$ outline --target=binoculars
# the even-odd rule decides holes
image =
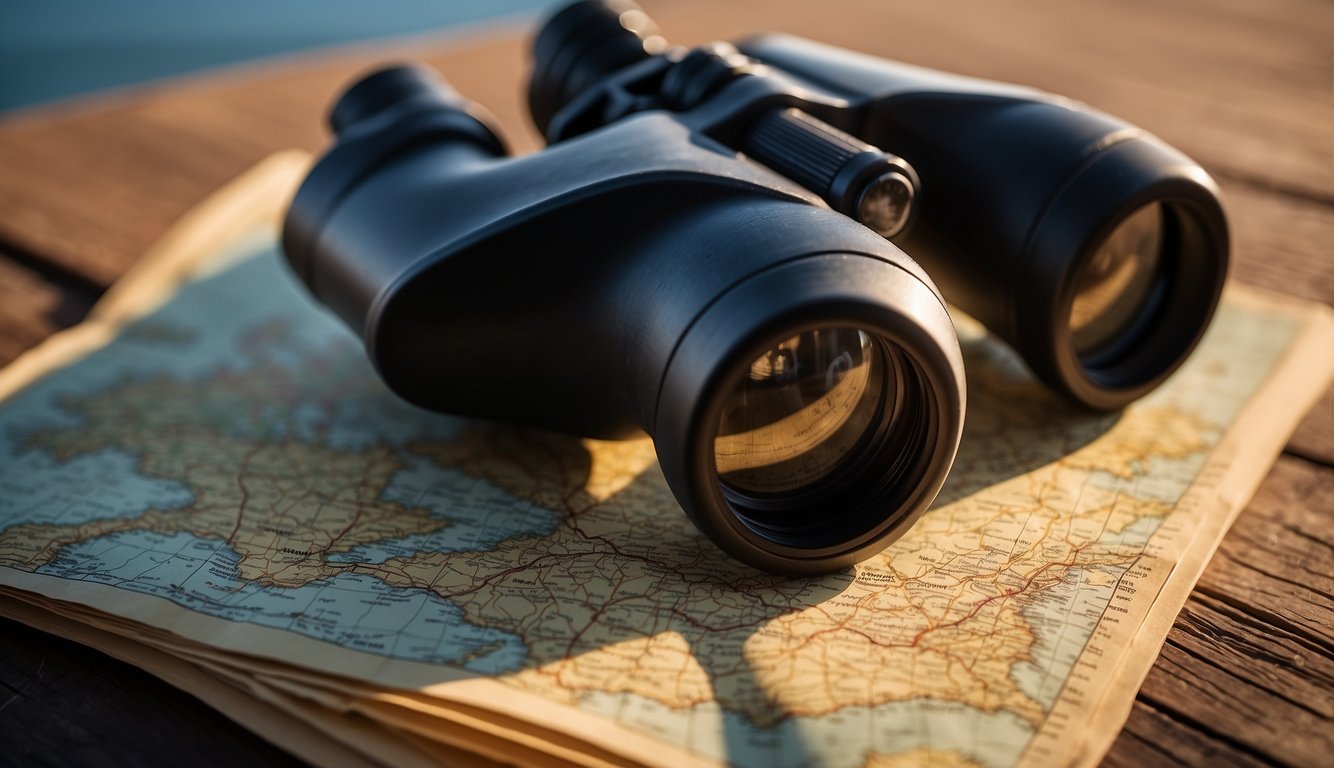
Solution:
[[[663,475],[694,524],[728,554],[763,570],[814,575],[843,568],[888,546],[926,510],[946,478],[960,441],[966,404],[963,362],[945,301],[976,317],[1018,352],[1038,378],[1093,409],[1118,409],[1162,383],[1196,345],[1219,300],[1227,265],[1228,233],[1216,186],[1197,164],[1142,130],[1063,98],[1030,89],[944,74],[778,34],[687,49],[668,46],[642,9],[618,0],[570,4],[550,18],[535,39],[529,103],[548,148],[512,158],[487,114],[422,67],[398,66],[370,74],[340,96],[329,118],[337,140],[313,168],[289,208],[282,237],[286,257],[299,279],[361,338],[379,374],[397,395],[428,409],[604,438],[651,434]]]

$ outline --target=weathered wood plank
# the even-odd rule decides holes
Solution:
[[[1307,414],[1290,440],[1285,450],[1314,462],[1322,463],[1326,466],[1334,467],[1334,386],[1332,386]]]
[[[1108,765],[1168,764],[1176,760],[1191,763],[1225,754],[1227,761],[1256,759],[1268,763],[1298,766],[1322,764],[1334,750],[1334,539],[1330,516],[1334,506],[1334,469],[1283,456],[1225,539],[1171,631],[1158,660],[1141,688],[1138,705],[1108,757]]]
[[[82,765],[217,767],[241,765],[302,766],[302,762],[227,719],[197,699],[143,671],[89,648],[0,618],[0,756],[0,767],[29,768]]]
[[[1236,522],[1195,590],[1213,599],[1242,610],[1270,626],[1301,639],[1327,656],[1334,655],[1334,469],[1294,458],[1281,457],[1260,488],[1243,518]],[[1334,694],[1334,673],[1325,679],[1327,691]],[[1329,715],[1334,718],[1334,700],[1329,701]]]
[[[1135,703],[1126,728],[1121,733],[1102,764],[1103,768],[1152,768],[1172,766],[1208,766],[1220,768],[1256,768],[1267,764],[1256,757],[1237,749],[1217,735],[1202,730],[1194,724],[1175,719],[1171,714],[1159,710],[1140,697]]]
[[[1334,200],[1334,175],[1328,174],[1326,33],[1334,24],[1334,7],[1319,0],[1279,0],[1258,11],[1240,0],[1223,3],[1184,0],[1168,5],[1141,0],[1134,3],[1044,2],[1016,5],[964,0],[945,12],[928,0],[848,2],[832,14],[824,4],[752,0],[722,4],[685,0],[650,6],[673,38],[685,43],[740,36],[764,27],[789,30],[857,49],[965,73],[1027,83],[1072,96],[1144,125],[1197,157],[1213,171],[1271,191],[1274,200],[1259,200],[1263,209],[1281,208],[1292,195],[1327,203]],[[511,36],[446,47],[436,45],[290,60],[264,72],[251,69],[134,92],[96,107],[56,107],[0,122],[0,210],[0,238],[51,257],[103,284],[115,278],[187,207],[270,151],[293,146],[315,149],[325,141],[318,120],[340,84],[377,61],[419,56],[441,67],[462,91],[493,109],[521,152],[537,145],[521,99],[527,64],[525,40]],[[1302,230],[1324,239],[1294,236],[1269,249],[1308,251],[1330,241],[1331,224],[1313,209],[1298,213]],[[1247,206],[1234,204],[1240,249],[1255,250],[1268,241],[1245,234],[1256,230]]]
[[[5,255],[0,248],[0,366],[4,365],[54,332],[79,322],[87,313],[100,293],[93,287],[71,281],[53,282],[53,275],[45,276]]]
[[[105,285],[115,280],[171,224],[195,203],[273,151],[291,146],[314,150],[327,143],[322,118],[334,93],[358,73],[387,58],[416,57],[411,53],[386,51],[350,55],[281,68],[270,74],[237,74],[133,92],[118,101],[87,109],[76,106],[31,112],[0,124],[0,211],[0,237],[28,251],[45,254],[62,266]],[[503,99],[488,98],[488,105],[508,125],[522,125],[517,87],[524,67],[520,41],[509,37],[502,42],[452,49],[444,58],[461,90],[486,93],[485,81],[505,82],[515,92],[507,110]],[[532,137],[524,148],[536,145]]]
[[[1334,206],[1274,192],[1270,189],[1222,177],[1220,181],[1233,239],[1231,277],[1238,280],[1282,293],[1334,304]]]

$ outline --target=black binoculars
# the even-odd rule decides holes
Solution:
[[[1217,306],[1227,267],[1228,233],[1216,186],[1197,164],[1144,131],[1065,99],[1025,88],[943,74],[776,34],[691,48],[668,47],[642,9],[618,0],[570,4],[548,20],[535,41],[529,107],[550,146],[535,154],[511,158],[487,114],[420,67],[394,67],[369,75],[341,95],[330,116],[337,141],[314,167],[287,212],[282,245],[294,271],[314,295],[359,334],[379,374],[397,395],[426,408],[604,438],[651,434],[668,485],[697,526],[731,556],[768,571],[810,575],[843,568],[886,547],[924,513],[945,480],[959,444],[966,405],[962,358],[945,300],[971,314],[1017,350],[1038,378],[1094,409],[1118,409],[1159,385],[1192,351]]]

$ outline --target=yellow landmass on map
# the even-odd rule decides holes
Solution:
[[[1111,432],[1061,460],[1066,467],[1105,472],[1124,479],[1150,472],[1154,461],[1184,458],[1207,451],[1210,444],[1202,435],[1218,430],[1209,421],[1196,414],[1165,406],[1149,406],[1138,410]]]
[[[631,693],[678,709],[713,700],[763,726],[788,716],[819,716],[845,708],[934,696],[989,711],[1010,710],[1036,724],[1043,708],[1019,689],[1012,676],[1013,665],[1029,659],[1035,637],[1022,612],[1032,596],[1064,581],[1070,571],[1101,564],[1125,567],[1138,553],[1099,542],[1146,517],[1163,517],[1171,506],[1091,486],[1086,472],[1060,461],[992,487],[985,500],[967,497],[931,513],[894,547],[851,572],[807,581],[775,579],[734,566],[691,531],[656,472],[645,473],[610,498],[590,492],[583,479],[616,476],[601,465],[643,467],[651,461],[651,444],[585,442],[578,452],[563,438],[492,430],[493,448],[480,454],[473,440],[422,449],[448,467],[465,468],[525,499],[563,505],[567,521],[550,536],[510,539],[490,553],[421,553],[365,569],[396,586],[427,588],[460,604],[469,622],[518,634],[529,648],[532,666],[506,679],[521,686],[570,703],[589,693]],[[1101,439],[1114,440],[1135,425],[1122,421]]]
[[[127,382],[96,397],[69,404],[86,420],[83,428],[40,431],[28,440],[29,448],[49,451],[60,460],[112,447],[137,457],[143,475],[178,481],[190,489],[194,501],[180,509],[150,509],[137,516],[101,519],[74,525],[17,524],[0,531],[0,564],[31,570],[50,563],[66,547],[121,532],[188,533],[204,539],[224,540],[240,557],[236,565],[240,579],[260,584],[292,587],[331,577],[346,567],[326,559],[365,545],[438,530],[448,523],[427,512],[379,499],[390,479],[405,466],[392,450],[382,445],[344,451],[288,436],[275,437],[274,425],[281,421],[268,412],[283,392],[293,404],[348,393],[349,369],[340,372],[335,359],[313,359],[301,373],[281,366],[261,366],[242,372],[224,371],[197,382],[164,375]]]
[[[425,551],[376,563],[329,556],[442,528],[448,521],[380,497],[404,460],[386,445],[337,450],[324,444],[318,421],[300,438],[287,416],[310,401],[335,409],[366,377],[357,369],[342,369],[335,354],[237,372],[220,371],[196,381],[163,376],[131,381],[69,407],[85,419],[83,428],[38,432],[29,445],[65,458],[111,446],[139,457],[141,473],[184,483],[196,497],[186,508],[65,526],[18,525],[0,534],[0,562],[29,569],[51,561],[64,547],[122,531],[182,532],[225,541],[238,553],[240,578],[262,584],[295,587],[342,573],[365,574],[395,587],[429,590],[457,605],[468,623],[518,635],[528,653],[520,670],[502,676],[510,684],[571,704],[593,694],[632,694],[680,710],[713,701],[759,725],[922,697],[954,702],[986,712],[1009,711],[1037,726],[1045,711],[1016,681],[1015,667],[1032,659],[1038,636],[1024,612],[1079,572],[1095,583],[1100,565],[1124,569],[1138,556],[1142,542],[1122,547],[1119,537],[1141,519],[1166,516],[1171,506],[1090,481],[1094,468],[1129,478],[1158,459],[1178,459],[1203,449],[1202,422],[1164,409],[1050,419],[1048,409],[1061,406],[1027,380],[1007,381],[1006,368],[989,368],[982,398],[1008,398],[1010,407],[974,421],[943,503],[886,552],[846,572],[800,581],[762,574],[732,562],[690,527],[655,467],[651,442],[604,443],[498,426],[473,425],[454,440],[412,443],[407,450],[559,515],[551,533],[513,536],[484,551]],[[281,329],[267,329],[254,344],[281,338]],[[475,650],[468,662],[485,663]]]
[[[51,562],[64,547],[122,532],[188,533],[201,538],[223,540],[241,557],[236,565],[240,579],[261,584],[292,587],[331,577],[345,566],[330,564],[326,558],[368,544],[434,531],[447,524],[423,511],[391,503],[372,503],[402,464],[385,448],[355,453],[337,452],[300,442],[261,443],[217,436],[196,435],[194,441],[184,441],[171,459],[180,472],[169,476],[188,485],[195,492],[195,501],[183,509],[151,509],[136,517],[103,519],[75,525],[20,524],[6,529],[0,537],[0,564],[31,570]]]

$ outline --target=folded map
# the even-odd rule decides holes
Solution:
[[[650,441],[602,442],[428,413],[397,400],[375,377],[356,338],[313,303],[287,271],[275,242],[282,211],[309,160],[287,153],[270,159],[193,211],[113,289],[84,324],[55,337],[0,372],[0,613],[105,650],[183,687],[272,741],[318,764],[880,766],[1093,764],[1107,751],[1190,588],[1303,414],[1324,390],[1334,367],[1334,321],[1328,308],[1232,286],[1202,346],[1166,385],[1121,413],[1089,413],[1046,392],[1007,349],[966,318],[957,318],[969,379],[968,423],[955,469],[935,506],[905,537],[871,560],[828,577],[790,579],[736,565],[693,529],[663,482]]]

